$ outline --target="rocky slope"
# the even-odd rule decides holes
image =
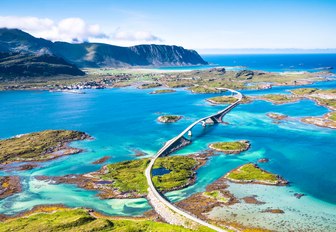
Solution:
[[[207,64],[195,50],[188,50],[178,46],[156,45],[139,45],[131,47],[123,47],[106,44],[96,43],[85,43],[75,44],[63,42],[53,42],[43,39],[34,37],[27,33],[17,29],[12,29],[0,28],[0,52],[20,52],[24,51],[36,54],[52,54],[61,57],[67,61],[80,67],[110,67],[145,66],[175,66]]]
[[[44,55],[39,55],[23,53],[9,52],[0,52],[0,80],[11,80],[26,79],[30,77],[37,77],[44,76],[42,77],[61,75],[66,75],[79,76],[86,74],[75,66],[67,62],[63,59],[52,55],[42,54]]]

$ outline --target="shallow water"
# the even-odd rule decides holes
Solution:
[[[76,142],[72,145],[86,149],[84,153],[61,158],[41,164],[41,167],[32,170],[10,173],[0,172],[1,175],[15,174],[20,175],[23,183],[23,192],[0,201],[0,213],[12,214],[29,209],[35,205],[61,203],[72,207],[79,206],[89,207],[111,215],[139,215],[151,208],[144,199],[112,200],[101,200],[96,196],[97,192],[80,189],[72,185],[52,185],[34,178],[39,175],[58,175],[86,173],[97,170],[103,165],[90,164],[94,161],[107,155],[111,156],[109,163],[138,158],[134,154],[134,150],[141,150],[152,156],[169,139],[173,137],[196,119],[218,111],[224,106],[212,106],[204,100],[215,94],[192,94],[184,90],[179,90],[175,93],[151,95],[149,90],[126,89],[89,90],[87,94],[53,93],[42,91],[22,91],[0,92],[0,138],[5,138],[20,134],[47,129],[70,129],[84,131],[93,136],[96,140]],[[284,188],[272,188],[272,191],[265,191],[261,188],[254,187],[248,188],[249,192],[265,198],[272,207],[283,207],[283,201],[269,200],[276,193],[286,202],[295,202],[290,217],[296,222],[295,209],[309,218],[314,217],[319,212],[328,212],[322,216],[328,221],[318,220],[322,223],[332,222],[336,203],[336,174],[334,170],[336,159],[334,152],[336,131],[300,123],[296,118],[312,115],[317,116],[325,114],[328,110],[307,99],[299,102],[281,105],[276,105],[263,101],[256,101],[250,104],[240,105],[224,117],[229,125],[217,125],[204,129],[200,126],[193,130],[193,143],[176,153],[182,155],[207,149],[209,143],[217,141],[225,141],[246,139],[251,141],[251,149],[238,155],[220,155],[210,158],[209,162],[199,170],[196,184],[188,188],[166,194],[171,200],[176,201],[187,197],[196,192],[203,191],[206,186],[232,169],[247,162],[255,162],[260,158],[266,157],[270,159],[270,163],[260,164],[263,168],[280,175],[291,182],[291,186]],[[160,124],[155,119],[162,113],[179,114],[185,116],[179,122],[172,124]],[[295,119],[274,125],[273,120],[264,115],[268,112],[276,112],[289,115]],[[285,93],[288,87],[279,87],[261,91],[242,91],[246,94]],[[246,191],[247,185],[236,185],[231,189],[238,196]],[[312,85],[327,88],[336,87],[336,82],[327,82]],[[299,200],[292,196],[294,192],[298,192],[308,194]],[[264,219],[269,214],[259,214],[260,222]],[[247,207],[244,213],[249,213],[251,209]],[[213,214],[220,215],[221,211]],[[318,209],[315,213],[313,209]]]

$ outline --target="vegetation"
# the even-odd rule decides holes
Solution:
[[[329,115],[329,119],[336,122],[336,112],[331,112]]]
[[[315,97],[313,99],[317,101],[318,103],[319,104],[325,106],[329,108],[334,109],[336,110],[336,99],[327,99]]]
[[[250,146],[250,144],[248,141],[243,140],[243,141],[225,142],[221,142],[213,143],[209,145],[210,148],[215,150],[227,153],[240,153],[240,152],[248,150]]]
[[[188,89],[190,90],[194,93],[221,93],[221,91],[217,89],[213,88],[210,88],[202,86],[195,86]]]
[[[8,163],[16,161],[45,161],[56,157],[52,153],[60,150],[68,148],[66,145],[69,142],[88,138],[89,136],[82,132],[66,130],[47,130],[45,131],[32,133],[19,136],[3,140],[0,140],[0,163]]]
[[[291,90],[291,94],[292,93],[296,95],[308,95],[313,93],[317,91],[319,89],[313,88],[301,88],[297,89]]]
[[[213,97],[206,100],[208,101],[215,104],[231,104],[237,101],[238,99],[234,97],[228,96],[219,96],[217,97]]]
[[[214,190],[214,191],[207,192],[203,192],[203,195],[207,197],[211,198],[224,203],[227,203],[230,199],[226,197],[218,190]]]
[[[151,93],[152,94],[159,94],[168,93],[177,92],[175,90],[171,89],[159,89],[161,90],[156,90]]]
[[[25,79],[31,79],[26,77],[49,76],[54,76],[62,74],[65,75],[82,76],[86,74],[80,70],[75,66],[67,62],[63,59],[52,55],[39,55],[15,53],[8,53],[0,52],[0,75],[2,80],[6,80]]]
[[[164,123],[170,123],[175,122],[181,119],[183,117],[176,115],[164,115],[159,117],[158,116],[158,121]]]
[[[164,223],[147,220],[116,219],[112,219],[108,217],[101,216],[97,217],[90,213],[84,209],[59,209],[55,212],[33,214],[25,217],[10,219],[0,223],[0,232],[11,231],[21,232],[28,231],[35,231],[52,232],[71,231],[75,232],[80,231],[84,232],[85,231],[132,231],[143,232],[147,231],[164,232],[173,232],[177,231],[182,232],[192,231],[179,226],[171,225]]]
[[[280,94],[270,94],[266,95],[263,95],[260,99],[273,102],[274,103],[280,104],[287,103],[299,100],[299,99],[294,97],[290,95]]]
[[[160,83],[145,83],[143,84],[137,88],[141,89],[145,89],[154,88],[162,86]]]
[[[229,172],[225,177],[230,180],[232,181],[245,182],[265,182],[269,184],[278,184],[279,180],[278,176],[274,174],[265,171],[261,169],[257,166],[251,163],[250,163],[240,166],[240,167]]]
[[[161,191],[168,191],[180,188],[189,184],[195,176],[194,170],[197,165],[197,161],[194,158],[186,156],[174,156],[170,157],[158,158],[155,163],[153,168],[164,168],[171,171],[171,172],[160,176],[156,176],[152,177],[153,182],[156,187]]]
[[[141,159],[137,160],[126,161],[107,165],[105,169],[101,172],[100,177],[103,180],[110,181],[113,183],[109,184],[112,188],[116,188],[123,193],[134,193],[142,195],[146,195],[148,186],[144,172],[149,163],[149,159]],[[181,188],[191,181],[195,174],[193,170],[197,164],[197,162],[194,158],[185,156],[174,156],[168,157],[158,158],[153,168],[164,168],[171,171],[170,173],[153,177],[154,184],[162,191],[168,191],[177,188]]]
[[[113,182],[112,187],[117,188],[121,192],[136,192],[140,194],[146,194],[148,186],[146,179],[144,175],[144,171],[149,163],[149,159],[139,159],[141,160],[136,160],[120,162],[118,163],[110,164],[106,166],[108,171],[100,177],[104,180],[112,180]]]

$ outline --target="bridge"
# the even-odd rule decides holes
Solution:
[[[159,215],[163,217],[166,221],[173,224],[184,225],[188,223],[175,222],[181,219],[181,216],[197,224],[205,226],[217,231],[223,232],[224,230],[218,227],[208,223],[200,219],[195,216],[188,213],[177,207],[171,203],[161,194],[157,190],[152,182],[151,171],[156,160],[158,158],[162,156],[166,156],[178,149],[191,143],[191,141],[185,138],[185,134],[189,133],[190,135],[192,129],[198,124],[200,123],[204,126],[211,124],[217,123],[221,123],[223,117],[241,102],[243,95],[239,92],[231,89],[223,88],[216,88],[219,90],[226,90],[231,92],[237,99],[237,100],[224,109],[216,113],[206,117],[199,119],[190,125],[178,135],[167,142],[165,144],[157,153],[151,160],[148,166],[145,171],[145,174],[149,188],[148,189],[148,199],[152,205]],[[171,210],[162,210],[171,215],[168,216],[158,210],[164,208],[162,207],[166,207]],[[174,221],[171,219],[176,215],[175,213],[179,214],[180,217]]]

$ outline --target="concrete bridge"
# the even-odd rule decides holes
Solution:
[[[175,224],[184,225],[188,223],[175,223],[171,217],[174,217],[174,213],[170,214],[169,216],[163,215],[162,211],[169,212],[166,210],[161,210],[161,213],[159,209],[163,207],[163,206],[180,215],[176,220],[181,220],[181,216],[196,223],[210,228],[216,231],[226,231],[218,227],[208,223],[182,210],[171,203],[162,195],[157,191],[152,181],[151,172],[153,166],[157,158],[161,156],[166,156],[178,149],[191,143],[192,142],[183,136],[191,131],[193,127],[200,123],[204,126],[209,125],[207,124],[221,123],[223,117],[241,102],[243,95],[237,91],[231,89],[221,88],[216,89],[230,91],[237,100],[224,109],[216,113],[206,117],[200,119],[196,121],[190,125],[178,135],[167,142],[165,144],[157,153],[151,160],[148,166],[145,171],[145,174],[149,188],[148,189],[148,199],[152,205],[155,210],[168,222],[170,221]],[[159,206],[154,204],[162,204]]]

